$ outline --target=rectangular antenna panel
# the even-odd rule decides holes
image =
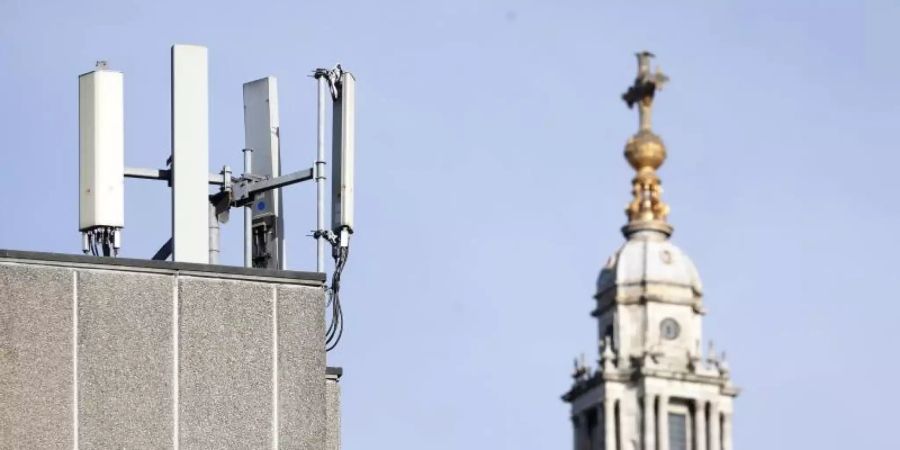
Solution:
[[[121,72],[100,69],[79,76],[79,163],[80,167],[79,190],[80,211],[79,228],[83,231],[97,226],[116,227],[124,227],[124,119],[123,76]]]
[[[246,83],[243,86],[245,138],[245,148],[253,149],[251,163],[252,170],[255,175],[271,177],[280,176],[280,157],[279,124],[277,89],[277,80],[273,77],[269,77]],[[253,218],[272,215],[279,215],[279,198],[280,190],[268,191],[258,198],[254,205],[253,212]]]
[[[341,77],[340,97],[334,103],[333,114],[332,189],[332,229],[337,232],[340,228],[347,227],[352,231],[353,227],[354,187],[355,129],[355,79],[351,73],[344,72]]]
[[[251,165],[253,174],[273,178],[281,175],[280,146],[280,129],[277,84],[276,77],[268,77],[243,84],[245,139],[245,148],[252,148]],[[275,189],[264,193],[256,198],[252,206],[253,226],[257,227],[265,223],[267,268],[284,269],[284,232],[281,189]]]
[[[171,50],[172,166],[171,184],[172,188],[173,259],[180,262],[209,263],[208,219],[209,212],[208,113],[208,64],[207,49],[201,46],[187,45],[174,45]]]

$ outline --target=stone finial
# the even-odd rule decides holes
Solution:
[[[708,366],[717,369],[719,364],[718,357],[715,350],[714,342],[711,339],[708,343],[706,358],[706,362]]]
[[[720,360],[718,364],[718,368],[720,375],[724,378],[729,377],[730,371],[730,367],[727,361],[726,354],[723,350]]]
[[[586,370],[579,358],[574,358],[573,362],[574,366],[573,370],[572,377],[576,382],[580,382],[585,378],[585,374]]]
[[[603,340],[602,346],[601,357],[601,366],[604,371],[608,371],[614,369],[615,365],[614,359],[615,357],[614,353],[612,349],[612,344],[610,336],[605,336]]]
[[[580,382],[585,380],[590,377],[590,370],[587,366],[585,362],[585,358],[583,353],[578,357],[573,360],[574,369],[573,370],[572,377],[576,382]]]
[[[702,359],[700,355],[692,352],[688,351],[688,365],[689,369],[693,372],[697,372],[701,370],[702,364]]]

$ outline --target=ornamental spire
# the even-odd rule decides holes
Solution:
[[[658,67],[655,72],[650,69],[650,59],[654,57],[652,53],[645,51],[637,54],[638,64],[638,73],[633,85],[621,96],[630,109],[637,104],[639,113],[639,129],[628,141],[625,147],[625,158],[637,172],[632,181],[632,190],[633,198],[625,211],[629,221],[623,230],[627,237],[640,230],[655,230],[670,235],[673,228],[665,222],[670,208],[661,199],[662,189],[660,180],[656,172],[666,158],[666,150],[662,141],[651,129],[651,118],[654,95],[669,80]]]

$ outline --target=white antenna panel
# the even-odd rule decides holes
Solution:
[[[343,72],[340,78],[339,96],[335,101],[333,111],[332,190],[332,228],[337,234],[342,230],[352,232],[354,220],[354,170],[355,148],[355,79],[351,73]]]
[[[277,81],[273,76],[243,84],[245,139],[245,147],[253,150],[251,166],[255,175],[272,177],[280,175],[280,155],[278,102],[277,95]],[[253,218],[269,215],[278,215],[278,202],[277,198],[280,190],[272,190],[258,197],[253,209]]]
[[[252,149],[251,164],[253,175],[272,178],[281,176],[280,145],[280,130],[277,82],[276,77],[268,77],[243,84],[245,139],[245,148]],[[284,231],[281,188],[264,192],[256,197],[252,205],[252,223],[255,228],[262,227],[253,233],[265,233],[264,240],[259,243],[265,247],[264,254],[269,255],[264,266],[270,268],[284,268]]]
[[[209,219],[208,106],[208,60],[206,47],[191,45],[174,45],[171,52],[172,150],[172,172],[171,181],[173,200],[173,259],[180,262],[209,263],[208,223]]]
[[[79,76],[79,160],[80,170],[79,189],[80,210],[79,229],[83,231],[96,227],[111,227],[120,228],[124,226],[124,120],[123,73],[99,68],[96,70]]]

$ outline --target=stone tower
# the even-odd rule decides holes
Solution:
[[[638,76],[623,98],[629,107],[638,106],[640,120],[639,130],[626,144],[625,157],[636,172],[633,182],[633,199],[626,209],[628,223],[621,229],[627,241],[609,259],[598,278],[593,315],[598,321],[599,356],[597,369],[588,368],[583,357],[575,362],[574,383],[562,399],[570,404],[575,450],[731,450],[733,401],[740,391],[732,385],[724,354],[717,355],[711,342],[705,356],[701,350],[703,317],[702,286],[696,269],[689,257],[669,240],[673,229],[666,221],[669,209],[661,198],[661,183],[656,171],[667,157],[663,141],[651,129],[651,114],[654,95],[668,79],[661,71],[650,72],[651,53],[638,53]]]

